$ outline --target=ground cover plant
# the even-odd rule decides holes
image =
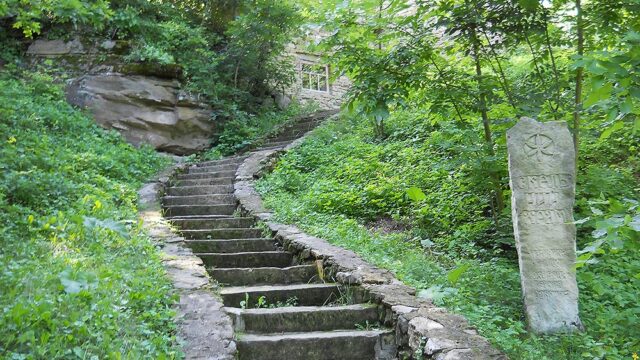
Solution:
[[[389,138],[376,140],[369,125],[358,117],[348,117],[320,128],[298,148],[282,156],[275,170],[258,183],[258,189],[263,195],[267,206],[274,209],[278,220],[296,224],[308,232],[355,251],[374,264],[391,270],[403,281],[419,289],[419,294],[464,315],[486,336],[513,359],[577,359],[628,358],[638,350],[640,334],[632,324],[638,320],[640,309],[634,299],[640,290],[640,262],[637,258],[638,205],[632,198],[637,192],[637,156],[626,151],[636,137],[627,131],[606,144],[585,136],[582,152],[593,161],[581,167],[578,179],[577,219],[591,218],[579,226],[578,248],[582,249],[591,245],[602,232],[612,237],[617,232],[625,247],[607,247],[588,264],[578,269],[581,317],[588,331],[570,336],[535,336],[527,333],[522,308],[520,282],[508,206],[500,216],[498,228],[494,226],[490,210],[491,199],[478,150],[483,145],[476,129],[458,130],[442,124],[434,125],[428,118],[413,111],[398,111],[387,119]],[[506,161],[505,147],[499,147],[496,153]],[[617,202],[616,198],[628,198],[627,202]]]
[[[143,232],[136,215],[137,189],[144,180],[169,163],[147,146],[137,149],[125,143],[119,134],[100,129],[89,116],[66,104],[61,85],[56,85],[48,75],[36,72],[23,73],[5,68],[0,77],[0,336],[0,354],[6,359],[99,359],[171,359],[180,357],[173,320],[176,298],[162,267],[156,247]]]

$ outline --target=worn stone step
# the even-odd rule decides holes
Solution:
[[[187,180],[208,179],[227,178],[231,178],[235,177],[236,170],[230,171],[220,171],[210,172],[190,173],[179,175],[177,176],[177,180]]]
[[[191,248],[195,253],[236,253],[251,252],[276,251],[276,242],[271,238],[245,238],[243,239],[233,239],[211,240],[185,240],[185,244]]]
[[[304,332],[317,331],[346,330],[355,329],[359,326],[376,326],[379,322],[380,313],[377,306],[369,304],[356,304],[354,305],[332,306],[292,306],[272,308],[245,309],[235,308],[227,308],[226,312],[230,314],[234,323],[235,330],[239,332],[252,333]]]
[[[304,123],[300,124],[296,124],[288,127],[284,129],[279,133],[277,134],[280,136],[284,135],[295,136],[300,136],[309,131],[313,129],[317,126],[315,123],[310,124],[308,123]]]
[[[236,204],[237,202],[236,198],[231,194],[219,194],[215,195],[202,195],[180,196],[167,196],[163,197],[162,201],[164,206],[183,205],[209,205],[232,204]]]
[[[187,169],[188,174],[201,173],[211,172],[226,171],[235,171],[240,164],[234,163],[229,163],[227,164],[219,164],[204,166],[193,166]]]
[[[233,177],[229,177],[227,178],[209,178],[199,179],[177,180],[173,181],[174,186],[199,186],[222,185],[232,185],[236,179]]]
[[[204,195],[223,194],[231,194],[235,191],[233,185],[214,185],[212,186],[181,186],[171,187],[167,189],[167,195],[172,196]]]
[[[332,303],[340,298],[340,290],[338,285],[334,284],[292,284],[288,285],[272,285],[231,287],[223,288],[220,292],[225,306],[232,307],[240,307],[240,302],[245,300],[248,295],[250,303],[257,303],[259,296],[264,296],[269,303],[285,302],[290,299],[296,298],[299,306],[320,306]]]
[[[269,142],[264,143],[263,146],[270,147],[274,147],[276,146],[281,147],[289,145],[292,142],[288,141],[274,142],[269,141]]]
[[[292,265],[293,261],[293,256],[291,253],[280,251],[263,251],[259,252],[220,253],[196,253],[202,260],[205,265],[209,267],[225,268],[238,267],[244,268],[255,267],[287,267]]]
[[[354,330],[348,331],[309,332],[259,335],[253,334],[243,334],[237,338],[238,357],[241,360],[362,360],[390,360],[396,357],[395,341],[393,332],[388,330]]]
[[[277,267],[247,268],[214,268],[208,269],[209,274],[217,281],[222,284],[233,286],[261,285],[274,284],[316,283],[321,282],[315,265],[297,265],[283,268]]]
[[[247,228],[253,226],[256,222],[255,218],[251,217],[228,217],[218,218],[201,217],[197,218],[173,218],[171,221],[173,225],[181,229],[187,230],[192,229],[206,229],[229,228]]]
[[[272,146],[262,145],[257,148],[257,149],[261,150],[259,151],[269,150],[280,149],[284,147],[282,145]]]
[[[164,207],[164,215],[171,217],[177,216],[200,215],[214,214],[221,215],[233,215],[237,208],[237,205],[233,204],[234,205],[178,205],[168,206]]]
[[[181,233],[186,239],[235,239],[254,238],[258,238],[262,236],[263,230],[254,228],[219,228],[217,229],[198,229],[182,230]]]
[[[288,135],[284,134],[286,135],[279,135],[279,136],[266,139],[266,141],[273,142],[285,142],[283,141],[291,142],[299,138],[301,136],[293,135]]]
[[[230,157],[222,159],[206,161],[198,163],[194,166],[201,167],[214,166],[218,165],[233,164],[239,164],[243,162],[246,158],[246,156],[241,156],[237,157]]]

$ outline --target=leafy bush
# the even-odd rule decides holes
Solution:
[[[117,358],[169,359],[181,357],[176,343],[173,305],[176,301],[155,247],[144,233],[136,216],[137,188],[143,180],[167,163],[149,148],[133,149],[116,132],[107,132],[97,127],[89,117],[66,104],[61,88],[45,75],[34,73],[15,78],[6,72],[0,78],[0,219],[0,304],[0,353],[9,358]]]

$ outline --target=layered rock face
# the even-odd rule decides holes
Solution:
[[[88,109],[93,115],[97,123],[102,127],[119,131],[127,141],[136,146],[149,144],[158,150],[180,155],[188,155],[208,148],[216,127],[211,120],[211,109],[180,90],[180,82],[165,72],[156,74],[145,71],[135,71],[138,67],[119,62],[119,57],[115,52],[117,43],[108,41],[93,47],[84,46],[78,39],[67,42],[56,40],[37,40],[32,44],[27,52],[33,59],[34,64],[42,63],[42,59],[48,59],[64,69],[67,74],[77,77],[67,84],[67,98],[70,103]],[[107,61],[100,61],[98,54],[106,54]]]
[[[180,92],[178,81],[143,76],[112,74],[102,74],[100,75],[86,75],[74,80],[67,88],[67,98],[70,103],[89,109],[98,124],[105,128],[118,130],[129,142],[137,146],[147,142],[158,150],[181,155],[191,154],[205,149],[209,146],[211,137],[214,131],[214,125],[210,118],[210,110],[196,102],[190,97]]]

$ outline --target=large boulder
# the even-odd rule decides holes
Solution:
[[[214,132],[214,124],[211,120],[211,110],[181,93],[178,81],[138,75],[131,76],[111,73],[111,74],[85,75],[74,80],[67,86],[67,98],[70,103],[89,109],[98,124],[105,128],[118,130],[131,143],[137,146],[147,142],[158,150],[181,155],[187,155],[206,149],[210,144],[210,139]]]

